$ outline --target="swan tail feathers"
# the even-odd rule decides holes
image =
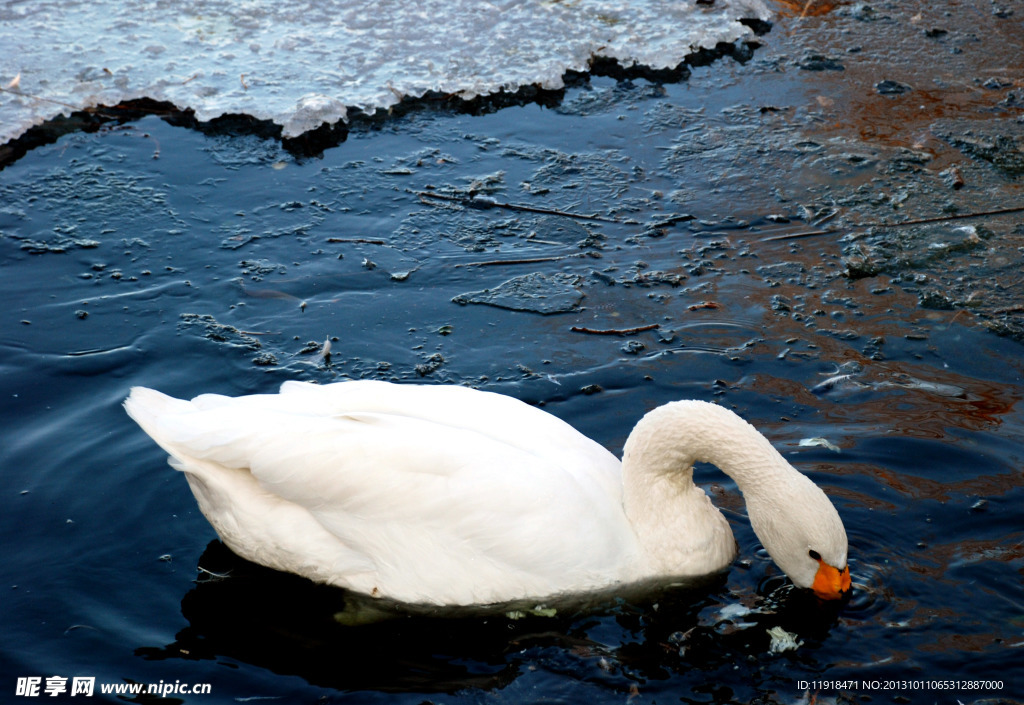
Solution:
[[[133,387],[123,405],[128,414],[169,456],[169,464],[177,470],[188,470],[195,452],[189,446],[187,434],[183,432],[182,420],[190,418],[198,409],[193,402],[172,397],[151,389],[142,387]]]
[[[141,428],[166,450],[171,453],[162,440],[162,434],[160,430],[160,419],[172,414],[187,412],[193,407],[189,402],[177,399],[151,389],[143,387],[133,387],[123,405],[127,413]]]

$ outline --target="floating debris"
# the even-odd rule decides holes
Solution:
[[[778,625],[767,630],[767,634],[771,637],[771,642],[769,648],[769,653],[777,654],[789,651],[794,651],[804,644],[802,641],[797,639],[795,634],[789,633]]]
[[[875,89],[878,94],[888,96],[901,95],[911,91],[911,86],[897,81],[885,79],[875,84]]]
[[[936,122],[931,127],[932,132],[970,158],[990,164],[998,170],[1010,176],[1018,176],[1024,173],[1024,132],[1019,121],[1015,119],[989,119],[981,120],[959,119],[945,119]]]
[[[65,253],[72,249],[94,249],[100,247],[100,242],[89,238],[57,237],[51,241],[31,239],[22,239],[20,248],[31,254],[58,253],[57,254]]]
[[[813,53],[806,54],[798,61],[797,66],[801,69],[807,71],[844,71],[845,68],[840,58]]]
[[[629,328],[607,329],[600,329],[578,326],[571,326],[570,331],[596,335],[610,335],[621,336],[634,335],[641,332],[649,331],[659,329],[660,325],[658,323]]]
[[[210,314],[180,313],[181,328],[199,328],[207,339],[234,347],[238,347],[250,350],[257,350],[261,348],[261,344],[258,340],[230,325],[220,323]]]
[[[815,447],[819,446],[835,452],[841,452],[841,448],[826,439],[822,437],[816,437],[812,438],[805,438],[800,440],[798,445],[801,447]]]
[[[276,366],[278,363],[278,359],[273,353],[265,352],[253,358],[252,363],[258,366]]]
[[[938,382],[933,382],[922,380],[906,374],[897,374],[893,380],[878,383],[878,387],[892,386],[915,390],[951,398],[967,398],[967,391],[960,386]]]
[[[423,363],[415,365],[415,370],[418,375],[422,377],[428,376],[440,368],[445,361],[443,356],[439,353],[434,353]]]
[[[533,312],[547,315],[577,311],[584,295],[577,287],[581,282],[581,276],[563,273],[544,274],[539,271],[511,279],[492,289],[464,293],[454,297],[452,301],[461,305],[472,304],[483,304],[511,310]]]
[[[818,395],[826,393],[839,386],[854,385],[861,386],[861,383],[857,382],[853,379],[853,374],[838,374],[830,377],[817,384],[810,389],[812,393]]]
[[[246,260],[242,260],[239,264],[242,274],[250,277],[252,281],[257,282],[262,281],[264,276],[275,273],[285,274],[287,270],[284,264],[275,263],[265,259]]]
[[[508,619],[517,620],[531,616],[546,617],[550,618],[557,615],[557,609],[540,604],[531,608],[517,609],[506,612],[505,615]]]

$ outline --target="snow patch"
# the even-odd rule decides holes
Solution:
[[[584,71],[592,57],[610,57],[628,66],[640,64],[655,69],[674,68],[690,53],[751,34],[740,18],[770,19],[764,0],[718,0],[709,6],[690,0],[438,0],[322,0],[315,2],[256,0],[37,0],[0,5],[0,86],[12,86],[0,93],[0,145],[58,114],[145,97],[193,110],[201,122],[232,112],[277,122],[287,138],[345,118],[347,107],[371,112],[432,91],[468,98],[534,85],[547,89],[560,89],[566,70]]]

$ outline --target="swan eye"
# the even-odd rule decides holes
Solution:
[[[808,554],[810,558],[816,561],[821,561],[821,555],[816,551],[812,549],[813,550],[809,550]]]

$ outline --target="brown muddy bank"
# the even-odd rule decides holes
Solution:
[[[813,216],[832,215],[821,237],[839,251],[848,278],[887,281],[918,297],[922,308],[967,311],[996,333],[1024,338],[1024,302],[1021,298],[1024,240],[1024,15],[1013,4],[972,0],[946,3],[840,2],[786,2],[790,12],[774,27],[752,64],[760,65],[766,84],[781,72],[803,85],[780,101],[766,101],[763,108],[787,120],[802,121],[800,146],[808,155],[792,165],[791,181],[816,181],[800,192]]]

